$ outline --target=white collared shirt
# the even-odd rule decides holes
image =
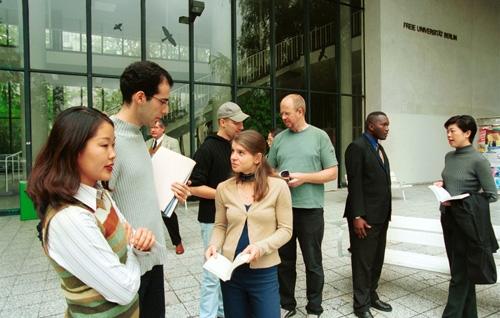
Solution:
[[[156,146],[158,147],[161,143],[163,140],[165,136],[165,134],[162,134],[160,138],[154,140],[156,140]]]
[[[136,295],[140,285],[140,269],[138,260],[131,247],[128,247],[126,264],[122,264],[117,255],[111,248],[97,224],[96,215],[82,207],[73,205],[65,208],[55,214],[50,222],[48,233],[48,253],[52,259],[87,285],[93,288],[107,300],[123,305],[130,303]],[[96,212],[96,198],[100,190],[80,183],[80,187],[74,197]],[[110,199],[121,222],[126,221],[106,191],[102,190]]]

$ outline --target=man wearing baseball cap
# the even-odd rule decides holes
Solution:
[[[216,135],[209,135],[201,145],[194,155],[194,159],[196,164],[191,176],[191,185],[190,189],[191,193],[200,198],[198,215],[204,247],[203,252],[207,249],[211,235],[215,218],[215,192],[218,184],[228,179],[231,175],[231,166],[230,162],[231,150],[231,142],[235,135],[243,130],[243,121],[250,116],[245,114],[237,104],[232,102],[226,102],[220,106],[217,112],[218,123],[219,127]],[[207,271],[203,270],[201,287],[200,304],[200,317],[203,318],[223,317],[224,315],[219,279],[215,276]]]

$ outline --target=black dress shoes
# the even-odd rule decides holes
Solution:
[[[373,316],[370,311],[366,311],[364,312],[355,312],[354,314],[359,318],[373,318]]]
[[[392,306],[389,304],[378,299],[378,300],[371,302],[371,307],[372,307],[378,310],[386,312],[391,312],[392,310]]]

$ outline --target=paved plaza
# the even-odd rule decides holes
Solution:
[[[60,290],[58,277],[49,265],[38,240],[35,228],[37,221],[19,221],[19,216],[6,216],[0,218],[0,317],[63,317],[66,305]],[[176,255],[173,247],[168,240],[169,251],[168,262],[165,269],[166,316],[178,318],[187,317],[197,317],[203,252],[197,216],[197,205],[191,202],[186,211],[183,206],[177,210],[184,244],[186,251],[183,255]],[[444,274],[385,264],[378,292],[382,300],[389,301],[393,307],[393,313],[384,313],[372,310],[375,317],[440,317],[446,301],[449,276]],[[326,224],[323,251],[325,274],[324,300],[323,305],[325,312],[321,317],[355,317],[352,312],[352,293],[350,259],[345,251],[339,254],[337,238],[342,237],[342,250],[349,246],[342,215],[347,193],[345,189],[327,192],[325,214]],[[439,219],[438,206],[431,192],[425,186],[421,185],[406,189],[406,201],[396,189],[393,194],[393,215],[433,219]],[[500,317],[500,284],[477,286],[477,297],[480,317]],[[305,277],[303,264],[300,260],[296,294],[299,304],[297,317],[305,317]],[[408,243],[388,242],[388,248],[407,250],[444,255],[444,249]],[[492,220],[495,225],[500,225],[500,203],[494,203],[492,207]],[[497,255],[497,265],[500,260]]]

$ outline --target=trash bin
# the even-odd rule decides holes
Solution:
[[[36,219],[38,218],[33,204],[31,200],[25,191],[27,186],[27,181],[20,181],[19,184],[19,188],[20,210],[20,218],[22,221],[27,220],[31,220]]]

